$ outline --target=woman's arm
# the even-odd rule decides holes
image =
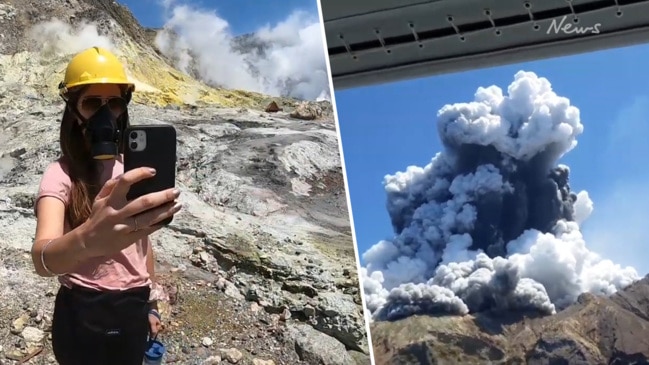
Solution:
[[[146,261],[147,271],[152,282],[152,289],[155,285],[156,280],[155,275],[155,260],[151,240],[150,238],[146,238]],[[151,300],[150,303],[150,309],[158,311],[157,300]]]
[[[83,225],[64,235],[65,205],[61,200],[53,197],[46,196],[38,200],[36,210],[37,224],[35,238],[32,248],[32,259],[37,274],[44,277],[50,277],[54,274],[64,274],[72,271],[82,262],[90,258],[84,244]],[[48,268],[43,267],[41,257]],[[46,244],[47,246],[44,253],[42,252]]]
[[[158,307],[157,297],[158,296],[155,279],[155,260],[151,240],[148,236],[146,239],[146,251],[147,249],[146,264],[148,273],[152,282],[151,288],[152,290],[149,302],[149,316],[148,316],[150,327],[150,337],[151,335],[154,339],[157,335],[164,327],[161,321],[161,316]]]
[[[154,254],[152,246],[151,239],[147,237],[146,240],[146,261],[147,271],[149,274],[150,278],[152,282],[155,282],[155,263]]]

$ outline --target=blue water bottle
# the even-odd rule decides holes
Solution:
[[[164,345],[159,341],[153,339],[149,341],[149,346],[145,353],[143,365],[159,365],[162,363],[162,359],[164,355],[166,350]]]

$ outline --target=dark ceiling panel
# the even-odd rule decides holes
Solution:
[[[359,16],[363,17],[372,16],[372,14],[383,12],[388,14],[396,9],[421,4],[431,3],[435,1],[419,0],[382,0],[360,1],[338,0],[327,1],[326,14],[322,13],[325,21],[339,21],[346,18],[351,18]],[[434,0],[438,1],[442,0]]]
[[[401,80],[405,79],[534,60],[649,42],[649,0],[529,0],[435,0],[429,1],[397,0],[350,1],[338,0],[321,0],[330,60],[335,88],[340,89]]]

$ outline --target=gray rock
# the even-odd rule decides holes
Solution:
[[[230,363],[232,364],[236,364],[240,362],[243,358],[243,354],[238,349],[234,348],[231,348],[227,349],[222,349],[220,350],[221,354],[221,357],[226,360]]]
[[[355,361],[346,350],[344,345],[335,339],[320,332],[307,325],[300,324],[296,325],[289,325],[287,332],[290,339],[294,342],[296,350],[301,360],[309,364],[318,365],[356,365]]]
[[[212,339],[208,337],[204,337],[201,341],[201,344],[206,347],[210,347],[213,343],[213,341]]]

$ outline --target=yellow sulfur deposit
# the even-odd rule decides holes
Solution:
[[[244,91],[213,88],[175,69],[148,47],[145,48],[129,40],[125,40],[115,52],[126,67],[129,77],[137,87],[133,97],[133,102],[161,107],[169,105],[198,105],[203,104],[218,105],[226,107],[257,107],[268,97],[261,94]],[[62,79],[68,61],[74,55],[53,52],[41,53],[24,51],[13,55],[0,55],[0,82],[17,83],[33,87],[37,93],[44,97],[58,98],[57,86]]]
[[[228,107],[250,107],[258,105],[265,96],[259,94],[233,90],[218,89],[210,87],[173,68],[157,55],[143,51],[137,52],[139,47],[128,40],[122,50],[122,58],[127,68],[129,76],[136,85],[136,91],[133,101],[143,103],[150,103],[160,106],[171,104],[179,105],[200,103],[221,105]]]

